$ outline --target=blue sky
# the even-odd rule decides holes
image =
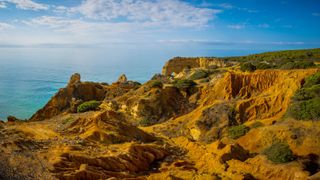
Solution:
[[[0,0],[0,47],[80,47],[113,46],[142,47],[146,46],[161,47],[171,46],[219,49],[248,49],[252,48],[269,50],[309,48],[320,47],[320,0],[314,0],[195,0],[83,0]]]

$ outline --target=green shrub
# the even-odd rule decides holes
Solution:
[[[78,113],[90,111],[95,110],[97,110],[101,103],[101,102],[93,100],[92,101],[88,101],[83,103],[77,107],[77,111]]]
[[[244,135],[250,130],[249,127],[248,127],[244,125],[240,125],[238,126],[234,126],[229,128],[228,131],[229,137],[233,139],[236,139]]]
[[[253,129],[253,128],[257,128],[265,126],[264,125],[262,122],[258,121],[256,122],[255,122],[249,127]]]
[[[294,62],[289,62],[285,64],[280,67],[282,69],[305,69],[313,67],[315,67],[315,66],[314,62],[310,61],[296,61]]]
[[[320,72],[317,73],[307,78],[306,77],[306,81],[303,87],[310,87],[314,85],[320,84]]]
[[[163,83],[160,81],[155,81],[157,80],[153,81],[152,81],[150,85],[151,88],[162,88],[163,87]]]
[[[199,70],[197,71],[192,74],[191,75],[188,79],[193,80],[195,80],[205,78],[208,76],[208,73],[202,70]]]
[[[297,91],[293,97],[293,101],[291,105],[288,110],[288,115],[298,120],[320,120],[320,73],[317,73],[305,79],[305,83],[301,89]]]
[[[274,143],[269,147],[264,150],[263,154],[265,154],[269,160],[275,163],[284,163],[289,162],[295,159],[292,152],[290,148],[287,144],[283,143]]]
[[[320,97],[320,84],[316,85],[314,85],[308,88],[303,88],[297,91],[293,97],[294,102],[295,101],[299,101],[308,100],[315,98]]]
[[[273,68],[273,66],[269,64],[261,62],[255,64],[257,70],[258,69],[269,69]]]
[[[247,63],[242,63],[240,66],[240,70],[244,72],[246,71],[251,72],[255,71],[256,69],[256,65],[255,67],[252,63],[248,62],[245,62]]]
[[[319,98],[309,99],[311,100],[300,101],[293,103],[289,109],[289,115],[294,118],[298,120],[320,120],[320,98],[318,97]]]
[[[192,80],[182,79],[184,80],[175,80],[173,84],[175,87],[180,88],[188,88],[192,87],[196,85],[196,83]]]

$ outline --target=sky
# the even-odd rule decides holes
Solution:
[[[320,47],[320,0],[314,0],[191,0],[57,0],[0,0],[0,48],[35,47],[58,48],[71,47],[104,47],[113,46],[138,47],[151,46],[155,48],[175,46],[190,48],[191,47],[232,50],[233,49],[264,49],[269,50],[311,48]]]

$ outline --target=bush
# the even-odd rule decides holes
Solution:
[[[261,62],[260,62],[256,64],[255,63],[256,69],[269,69],[273,68],[273,66],[269,64]]]
[[[289,115],[294,118],[298,120],[320,120],[320,97],[304,101],[300,101],[292,104],[290,108],[289,109]]]
[[[310,87],[314,85],[320,84],[320,72],[317,73],[307,78],[306,77],[306,81],[303,87]]]
[[[275,163],[284,163],[289,162],[295,159],[292,152],[290,148],[287,144],[283,143],[274,143],[269,147],[264,150],[263,154],[265,154],[269,160]]]
[[[315,67],[315,64],[311,61],[298,61],[294,62],[290,62],[285,64],[280,67],[282,69],[305,69],[313,67]]]
[[[317,73],[305,79],[305,83],[301,89],[296,92],[292,99],[294,100],[288,110],[288,115],[298,120],[320,120],[320,73]]]
[[[92,101],[88,101],[83,103],[77,107],[77,111],[78,113],[90,111],[95,110],[97,110],[101,103],[101,102],[93,100]]]
[[[256,70],[256,66],[255,66],[251,63],[249,62],[247,62],[240,65],[240,70],[244,72],[246,71],[251,72],[255,71]]]
[[[193,80],[195,80],[205,78],[208,76],[207,72],[200,70],[197,71],[192,74],[191,75],[188,79]]]
[[[150,85],[151,88],[162,88],[163,87],[163,83],[160,81],[152,81]]]
[[[314,85],[308,88],[303,88],[297,91],[293,97],[293,100],[298,101],[309,100],[315,98],[320,97],[320,84],[316,85]]]
[[[175,87],[180,88],[189,88],[195,86],[196,84],[193,80],[189,80],[183,79],[185,80],[175,80],[173,84]]]
[[[229,137],[233,139],[236,139],[244,135],[250,130],[249,127],[248,127],[244,125],[240,125],[238,126],[234,126],[229,128],[228,131]]]

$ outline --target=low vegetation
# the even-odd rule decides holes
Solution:
[[[163,87],[163,83],[160,81],[155,80],[151,82],[150,87],[153,88],[162,88]]]
[[[261,62],[266,61],[270,62],[273,61],[290,61],[294,60],[303,61],[307,60],[308,61],[320,61],[320,48],[316,49],[294,50],[279,51],[262,53],[260,54],[255,54],[247,56],[229,57],[223,58],[221,59],[227,60],[238,61],[242,62],[255,61]]]
[[[312,99],[304,101],[297,102],[293,104],[292,105],[290,109],[290,115],[296,119],[299,120],[320,120],[320,98],[314,98],[316,99]]]
[[[181,88],[189,88],[195,86],[196,84],[193,80],[183,79],[181,80],[175,80],[173,84],[174,86],[180,89]]]
[[[192,74],[191,75],[189,78],[191,80],[196,80],[206,78],[208,75],[208,73],[202,70],[197,70],[199,71],[196,71]]]
[[[317,73],[307,78],[306,79],[305,84],[302,86],[306,88],[311,87],[315,85],[319,85],[320,83],[320,72]]]
[[[84,112],[97,110],[101,103],[101,102],[93,100],[92,101],[88,101],[83,103],[77,107],[77,112],[80,113]]]
[[[238,139],[240,137],[245,135],[250,129],[250,128],[244,125],[241,125],[237,126],[233,126],[228,129],[228,134],[230,138],[234,139]]]
[[[319,72],[307,78],[306,77],[305,83],[301,89],[297,91],[293,97],[293,101],[288,111],[289,116],[290,116],[298,120],[320,120],[320,74]]]
[[[245,62],[247,63],[242,63],[240,66],[240,70],[244,72],[249,71],[247,72],[252,72],[256,70],[256,65],[255,67],[252,63],[248,62]]]
[[[315,62],[309,61],[291,61],[293,62],[289,62],[285,64],[284,64],[279,67],[279,65],[275,66],[281,69],[304,69],[311,68],[317,66],[313,63]]]
[[[252,62],[247,62],[241,63],[240,68],[241,71],[246,72],[244,71],[252,72],[256,70],[275,69],[284,69],[288,70],[293,69],[304,69],[316,67],[315,63],[311,61],[277,61],[263,62],[259,62],[256,61]]]
[[[285,143],[274,143],[269,147],[264,150],[263,154],[267,156],[268,160],[269,160],[275,163],[284,163],[289,162],[293,160],[294,160],[293,152],[291,151],[290,146]]]

